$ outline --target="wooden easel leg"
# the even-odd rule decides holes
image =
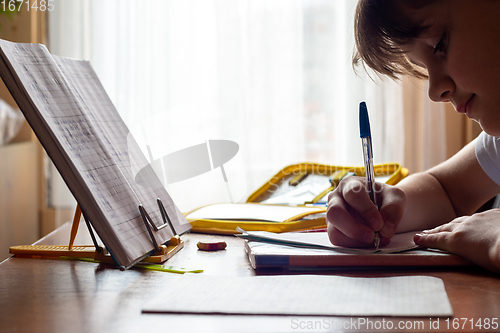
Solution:
[[[79,205],[77,204],[73,221],[71,231],[69,245],[68,247],[70,251],[71,250],[78,231],[79,224],[81,216],[81,210]]]

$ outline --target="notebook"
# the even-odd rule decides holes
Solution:
[[[365,248],[345,248],[331,244],[326,232],[301,232],[277,234],[265,232],[245,232],[238,236],[246,239],[245,247],[251,266],[255,269],[278,268],[289,270],[315,270],[345,268],[351,268],[362,269],[378,267],[403,267],[426,266],[442,267],[449,266],[465,266],[472,265],[469,261],[457,255],[438,250],[421,248],[412,241],[415,231],[395,235],[387,246],[377,249],[373,247]]]
[[[306,275],[260,276],[243,277],[209,276],[184,274],[165,286],[161,292],[143,306],[142,311],[146,313],[226,314],[231,315],[306,315],[331,316],[388,316],[423,317],[452,316],[453,312],[442,279],[428,276],[408,276],[377,278],[358,278],[338,276]]]

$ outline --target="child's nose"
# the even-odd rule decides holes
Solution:
[[[454,82],[450,76],[444,71],[440,68],[436,69],[438,70],[429,71],[429,87],[428,92],[429,98],[433,101],[437,102],[441,102],[448,101],[455,90],[455,86]]]

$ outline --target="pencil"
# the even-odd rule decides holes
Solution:
[[[73,246],[74,240],[75,240],[79,225],[79,223],[81,216],[81,210],[79,205],[77,204],[71,230],[70,236],[69,247],[68,245],[69,250],[71,250]]]

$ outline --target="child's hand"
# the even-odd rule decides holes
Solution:
[[[451,222],[423,232],[414,236],[414,241],[419,245],[432,248],[437,248],[457,254],[489,270],[493,271],[500,272],[500,209],[494,209],[482,213],[478,213],[471,216],[465,216],[457,218]]]
[[[366,182],[365,178],[359,177],[348,177],[341,181],[338,187],[330,194],[328,199],[327,220],[328,234],[332,244],[348,247],[365,247],[372,246],[375,238],[375,231],[379,231],[381,239],[380,245],[385,246],[390,242],[390,238],[394,235],[397,227],[402,218],[404,212],[406,197],[403,191],[396,187],[385,184],[376,183],[374,187],[378,205],[380,210],[373,204],[369,197],[365,186]]]

